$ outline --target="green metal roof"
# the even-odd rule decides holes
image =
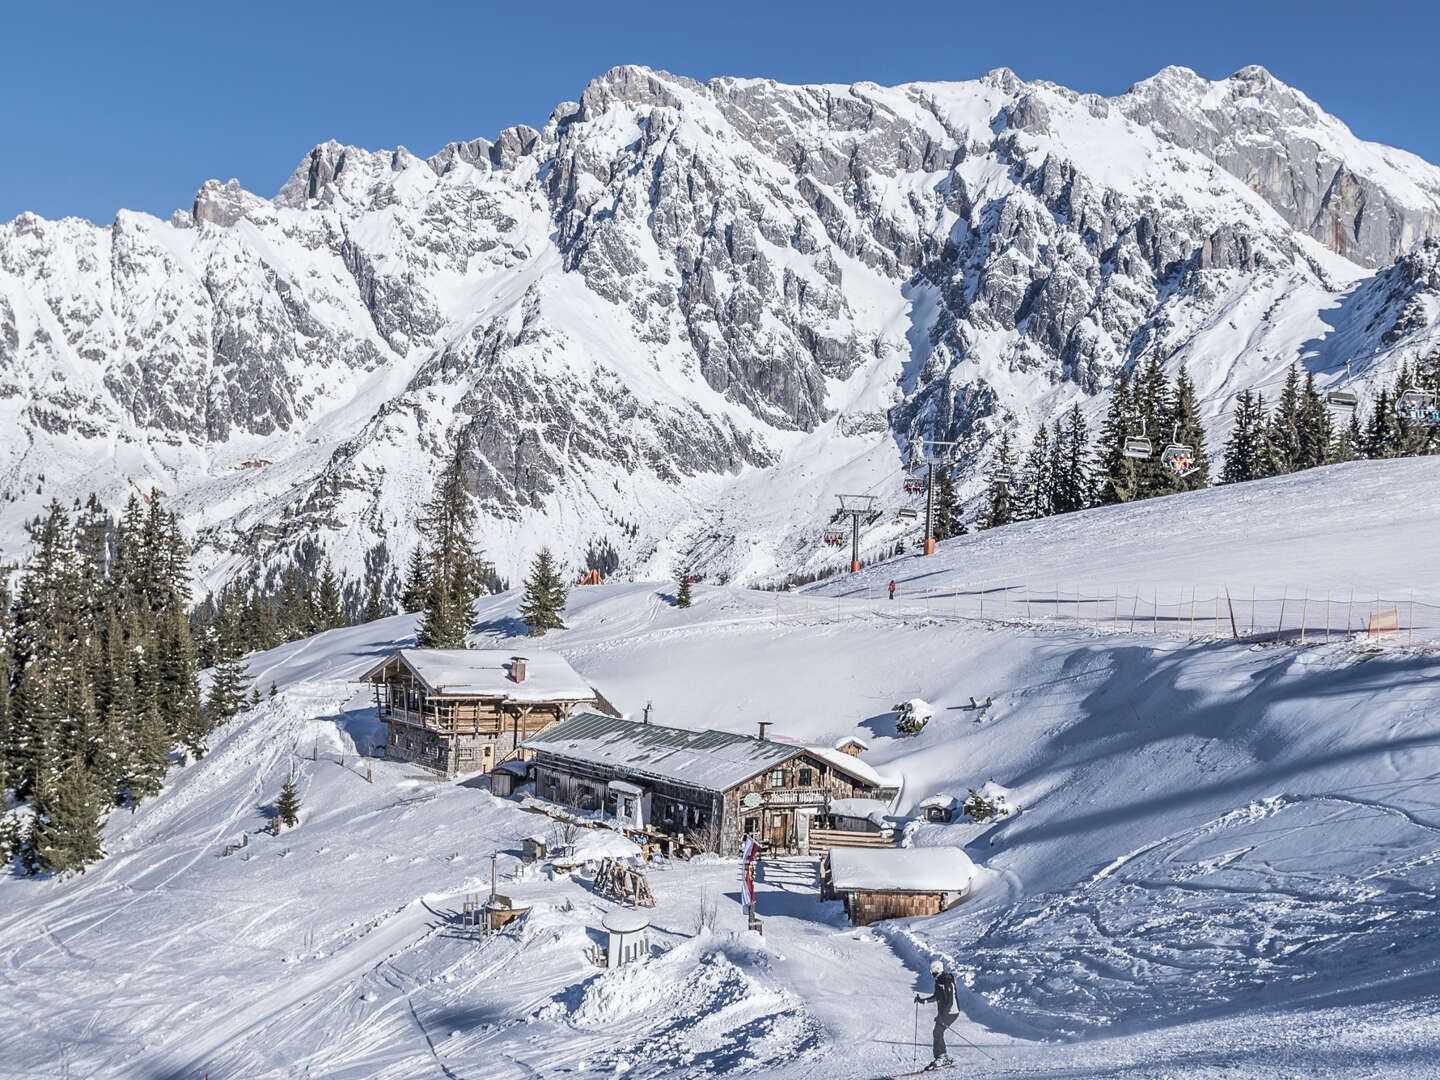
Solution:
[[[524,747],[574,760],[620,767],[629,772],[717,791],[725,790],[773,766],[811,749],[803,745],[712,730],[683,729],[623,719],[587,712],[532,736],[523,743]]]

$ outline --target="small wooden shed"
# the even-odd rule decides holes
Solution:
[[[975,872],[974,864],[962,850],[951,847],[881,848],[860,849],[840,848],[829,851],[822,866],[821,899],[840,899],[853,925],[861,926],[888,918],[934,915],[950,908],[967,898]]]
[[[950,823],[956,819],[960,808],[958,800],[953,796],[937,794],[928,797],[920,802],[919,808],[925,820],[929,822],[944,823]]]

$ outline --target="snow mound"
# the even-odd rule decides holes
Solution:
[[[578,1029],[626,1035],[613,1043],[630,1048],[589,1065],[628,1066],[627,1075],[635,1076],[745,1072],[771,1068],[800,1057],[820,1044],[821,1027],[793,994],[778,988],[755,972],[765,958],[737,944],[702,934],[659,956],[601,974],[586,986],[568,1020]]]

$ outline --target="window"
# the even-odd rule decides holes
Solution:
[[[759,819],[755,817],[748,817],[744,819],[744,832],[753,835],[759,832]]]
[[[632,797],[626,796],[623,801],[623,816],[631,819],[634,815],[634,801]]]
[[[466,747],[458,748],[458,760],[467,761],[472,761],[474,757],[474,753],[473,748]]]
[[[786,784],[786,779],[785,770],[781,769],[774,769],[770,775],[770,788],[783,788]]]
[[[813,780],[813,771],[809,768],[800,768],[798,771],[798,786],[803,787],[808,787],[812,786]]]

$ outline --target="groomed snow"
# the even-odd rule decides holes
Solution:
[[[1429,1078],[1440,1051],[1440,857],[1440,715],[1433,650],[1355,640],[1301,647],[913,615],[775,621],[775,595],[697,584],[691,609],[675,609],[665,582],[575,589],[564,630],[543,639],[623,710],[645,705],[699,727],[749,733],[761,719],[815,744],[859,734],[875,767],[904,780],[897,811],[995,780],[1024,811],[989,824],[920,822],[909,827],[910,852],[963,852],[977,867],[971,896],[941,916],[850,927],[838,902],[819,902],[814,860],[765,859],[756,885],[764,938],[745,932],[735,857],[648,863],[652,958],[604,972],[587,958],[614,903],[594,894],[588,875],[519,862],[522,837],[563,827],[492,795],[481,778],[444,782],[411,766],[363,756],[384,737],[356,677],[414,633],[410,616],[331,632],[250,658],[254,678],[280,691],[215,735],[208,756],[172,772],[163,795],[107,823],[106,859],[75,880],[0,878],[1,1063],[6,1076],[326,1078],[647,1078],[747,1074],[791,1080],[864,1080],[915,1068],[913,994],[929,991],[928,963],[943,957],[960,981],[955,1075],[1003,1078]],[[1114,526],[1136,520],[1160,538],[1205,527],[1196,565],[1214,572],[1271,574],[1285,536],[1314,588],[1340,588],[1359,575],[1401,581],[1427,567],[1438,514],[1436,462],[1379,462],[1063,520],[1065,548],[1143,581],[1173,573],[1170,551]],[[1057,574],[1068,566],[1042,528],[1026,525],[955,543],[876,575],[961,577],[976,552],[1003,577]],[[487,895],[494,854],[502,893],[531,912],[506,932],[477,940],[460,925],[464,900]],[[476,643],[513,653],[516,594],[487,598],[478,611]],[[292,771],[301,789],[300,826],[272,837],[266,830],[278,788]],[[579,857],[634,856],[637,847],[611,829],[579,829]],[[934,705],[934,719],[914,737],[895,732],[892,703],[917,696]],[[994,697],[978,721],[968,699]]]

